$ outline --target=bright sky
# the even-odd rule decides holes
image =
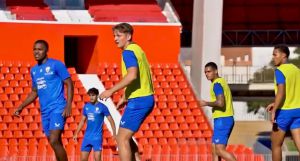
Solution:
[[[268,65],[269,61],[270,62],[272,58],[273,47],[253,47],[252,50],[252,58],[253,66],[261,66]],[[293,52],[295,49],[295,47],[291,47],[289,48],[291,53],[290,55],[290,59],[291,58],[298,56]]]

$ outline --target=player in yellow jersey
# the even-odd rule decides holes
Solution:
[[[273,125],[271,137],[272,145],[272,161],[282,161],[282,150],[281,148],[287,131],[291,131],[292,137],[299,152],[300,148],[300,72],[299,68],[292,64],[288,62],[288,59],[290,52],[288,47],[284,45],[278,45],[274,47],[273,54],[273,62],[276,67],[275,72],[275,98],[274,102],[268,105],[267,109],[271,114],[271,121]]]
[[[100,94],[100,99],[106,99],[111,96],[115,92],[121,89],[125,88],[125,92],[123,96],[117,104],[117,108],[121,108],[123,104],[127,103],[125,110],[120,122],[120,127],[117,136],[117,142],[121,161],[125,161],[140,160],[140,157],[138,153],[138,148],[134,142],[133,143],[132,137],[138,130],[141,125],[146,118],[151,112],[154,106],[154,92],[152,83],[151,72],[146,56],[144,52],[140,46],[132,42],[133,30],[132,26],[126,23],[122,23],[113,27],[114,39],[118,47],[122,49],[122,73],[123,79],[118,83],[110,89],[107,90]]]
[[[201,100],[200,102],[201,106],[208,106],[212,107],[213,116],[214,122],[214,131],[212,139],[213,155],[214,161],[221,161],[221,159],[228,161],[236,161],[235,156],[227,151],[226,150],[227,143],[232,130],[234,125],[233,110],[232,98],[230,89],[227,83],[223,78],[219,77],[217,65],[213,62],[210,62],[205,65],[205,74],[208,80],[212,82],[210,89],[210,94],[211,100],[207,101]]]

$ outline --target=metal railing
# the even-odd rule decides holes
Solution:
[[[220,69],[220,75],[225,78],[228,83],[231,84],[242,84],[261,83],[270,83],[274,82],[274,70],[272,67],[262,66],[222,66]]]

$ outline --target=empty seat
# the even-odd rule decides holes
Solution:
[[[8,74],[5,75],[5,80],[14,80],[15,79],[13,74],[8,73]]]
[[[6,74],[7,74],[11,71],[9,71],[9,67],[4,66],[2,67],[1,68],[1,73]]]

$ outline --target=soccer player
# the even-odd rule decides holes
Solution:
[[[273,125],[271,136],[272,146],[272,161],[282,161],[282,152],[281,148],[287,131],[291,131],[292,137],[299,152],[300,148],[300,87],[300,70],[294,65],[288,62],[288,59],[290,52],[288,47],[284,45],[278,45],[274,47],[273,54],[273,62],[276,67],[275,72],[275,98],[274,102],[267,106],[267,110],[271,113],[271,121]]]
[[[210,93],[211,101],[207,101],[201,100],[200,102],[201,106],[208,106],[212,107],[213,116],[214,122],[214,131],[212,139],[213,155],[214,161],[217,161],[223,159],[227,161],[237,161],[233,154],[229,153],[226,149],[229,137],[232,131],[234,125],[233,110],[232,97],[230,89],[227,83],[223,78],[219,77],[217,65],[213,62],[210,62],[205,65],[205,74],[208,80],[212,82],[210,89]]]
[[[39,96],[39,99],[43,130],[51,146],[55,153],[56,159],[59,161],[68,161],[67,155],[62,143],[61,139],[61,135],[63,131],[66,118],[71,115],[71,105],[73,97],[74,92],[73,84],[67,69],[63,63],[57,60],[48,58],[47,54],[49,49],[48,44],[45,40],[37,40],[34,44],[33,49],[33,53],[34,57],[38,64],[31,68],[32,90],[22,104],[18,107],[14,113],[14,116],[20,116],[22,109],[32,102]],[[68,86],[67,87],[67,100],[65,99],[64,94],[64,85]]]
[[[90,103],[88,103],[84,106],[83,111],[83,116],[73,137],[74,141],[78,140],[77,139],[77,136],[79,132],[83,126],[87,118],[87,126],[82,144],[81,149],[81,161],[88,161],[90,151],[91,151],[92,147],[94,151],[94,160],[97,161],[101,161],[102,141],[103,137],[102,136],[102,128],[104,120],[105,115],[108,120],[112,128],[114,138],[116,135],[116,130],[113,118],[111,117],[108,109],[105,105],[98,101],[99,92],[97,88],[92,88],[88,90],[88,94],[90,98]]]
[[[112,94],[121,89],[125,88],[125,92],[124,94],[117,104],[117,109],[121,108],[127,102],[125,110],[120,122],[120,127],[117,136],[117,142],[121,161],[131,161],[135,159],[140,161],[140,158],[137,145],[136,145],[131,137],[136,133],[143,122],[153,109],[154,105],[154,98],[153,94],[154,92],[152,82],[150,67],[147,60],[146,56],[144,52],[140,46],[132,42],[133,30],[132,26],[127,23],[122,23],[113,27],[114,38],[115,42],[120,49],[122,49],[122,71],[123,79],[113,87],[101,93],[99,97],[105,100],[113,95]]]

